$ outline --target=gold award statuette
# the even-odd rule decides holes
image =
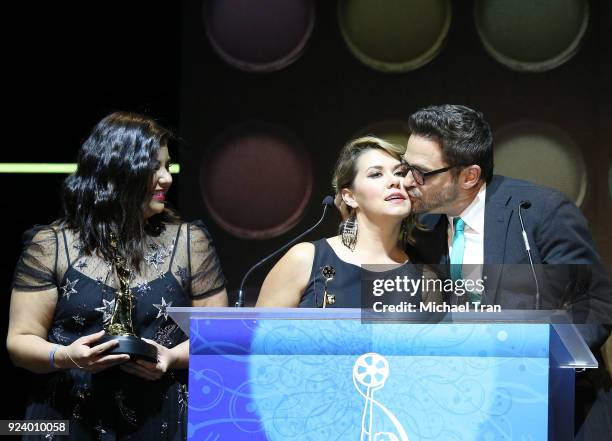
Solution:
[[[126,354],[130,355],[132,359],[143,359],[155,363],[157,362],[157,348],[136,336],[133,330],[132,318],[132,314],[134,298],[130,288],[131,276],[131,271],[128,267],[126,260],[115,253],[114,260],[114,264],[117,275],[119,286],[115,294],[115,302],[113,311],[110,320],[105,326],[106,334],[101,338],[101,343],[111,340],[118,340],[120,344],[106,352],[114,354]],[[116,252],[116,242],[113,240],[112,244]]]

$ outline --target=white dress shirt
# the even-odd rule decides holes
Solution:
[[[482,268],[481,266],[484,262],[484,221],[485,209],[486,183],[480,189],[473,201],[469,204],[459,216],[465,222],[464,231],[464,247],[463,266],[462,271],[464,279],[477,279],[481,277],[482,273]],[[455,216],[447,216],[449,221],[448,230],[448,242],[449,256],[452,255],[452,245],[454,230],[454,220]]]

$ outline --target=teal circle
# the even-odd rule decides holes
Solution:
[[[550,70],[568,61],[578,50],[587,29],[589,20],[589,0],[476,0],[474,4],[474,19],[479,36],[486,50],[495,60],[514,70],[536,72]]]

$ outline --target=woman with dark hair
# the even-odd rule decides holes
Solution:
[[[208,232],[202,222],[184,223],[165,205],[166,194],[172,182],[168,149],[171,134],[146,116],[117,112],[108,116],[97,124],[79,152],[77,171],[65,180],[63,190],[64,217],[48,226],[38,226],[25,233],[24,248],[14,276],[7,345],[11,358],[16,365],[39,374],[28,402],[26,419],[69,420],[70,439],[186,439],[188,339],[167,314],[170,306],[227,306],[225,280]],[[117,346],[117,340],[108,340],[104,330],[117,312],[117,292],[120,288],[118,262],[122,262],[129,274],[127,286],[131,287],[131,313],[134,333],[157,349],[157,363],[124,354],[107,352]],[[45,434],[40,439],[53,439],[53,434]]]
[[[404,249],[412,222],[410,216],[411,205],[403,184],[406,171],[401,159],[403,149],[376,137],[368,136],[350,141],[342,150],[337,161],[332,180],[332,185],[337,197],[342,199],[342,209],[348,216],[340,225],[340,235],[312,242],[299,243],[290,249],[269,272],[260,291],[257,306],[296,307],[361,307],[361,296],[362,265],[369,264],[390,266],[409,262]]]

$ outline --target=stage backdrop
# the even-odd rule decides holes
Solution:
[[[278,0],[183,1],[181,137],[182,141],[179,205],[184,216],[203,218],[214,236],[231,289],[236,289],[243,274],[252,264],[306,228],[319,217],[321,199],[330,192],[331,169],[343,144],[356,135],[371,133],[404,143],[408,133],[404,123],[411,112],[429,104],[460,103],[482,110],[496,133],[496,172],[559,188],[578,204],[590,222],[601,254],[607,262],[612,261],[612,240],[608,221],[612,215],[612,143],[606,129],[611,128],[612,22],[609,1],[569,0],[482,0],[455,2],[448,0],[342,0],[338,1]],[[335,234],[339,218],[334,212],[312,239]],[[253,302],[268,267],[250,281],[249,299]]]

